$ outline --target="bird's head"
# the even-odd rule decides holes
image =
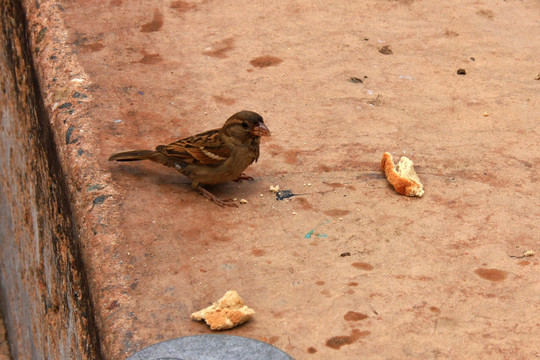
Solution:
[[[254,138],[262,136],[270,136],[270,131],[264,123],[262,116],[252,111],[241,111],[231,116],[225,123],[221,130],[221,131],[227,135],[243,141],[247,141]]]

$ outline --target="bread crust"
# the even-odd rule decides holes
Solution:
[[[249,320],[254,314],[254,310],[244,305],[243,301],[239,295],[235,290],[230,290],[225,293],[225,295],[215,303],[210,306],[197,312],[191,313],[190,319],[200,321],[204,320],[209,325],[211,330],[224,330],[232,328],[241,324]]]
[[[387,179],[394,188],[397,193],[407,196],[414,196],[421,197],[424,193],[423,186],[413,167],[413,162],[405,156],[401,157],[400,161],[397,166],[397,171],[391,154],[386,151],[383,155],[381,162],[381,168],[384,172]]]

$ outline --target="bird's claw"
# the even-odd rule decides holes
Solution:
[[[241,183],[243,180],[250,181],[254,181],[254,178],[250,176],[245,175],[245,173],[241,173],[237,178],[233,180],[233,181]]]

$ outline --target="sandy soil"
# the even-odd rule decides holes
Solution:
[[[539,226],[539,80],[534,79],[540,71],[539,3],[533,0],[433,2],[418,0],[348,2],[344,1],[71,1],[63,0],[61,8],[72,51],[88,77],[89,122],[73,127],[73,145],[82,157],[98,158],[102,173],[111,174],[111,182],[81,189],[95,195],[92,211],[111,210],[116,216],[98,219],[93,226],[97,241],[84,245],[105,353],[116,360],[157,342],[186,335],[211,332],[205,325],[188,319],[190,314],[219,299],[228,289],[236,289],[256,314],[250,322],[226,332],[270,342],[297,359],[540,359],[540,339]],[[247,170],[255,182],[225,184],[211,189],[220,196],[248,200],[237,209],[221,209],[191,190],[186,178],[167,168],[149,163],[116,164],[107,162],[108,155],[121,149],[148,148],[221,125],[229,115],[244,108],[261,113],[274,136],[263,140],[260,161]],[[382,176],[379,163],[384,152],[411,157],[426,190],[421,199],[397,195]],[[279,202],[269,190],[270,184],[301,195]],[[519,257],[528,249],[537,253],[531,257]]]

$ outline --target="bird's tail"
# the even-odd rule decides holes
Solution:
[[[153,160],[157,153],[156,151],[148,150],[132,150],[130,151],[120,152],[112,155],[108,160],[111,161],[130,161],[149,160]]]

